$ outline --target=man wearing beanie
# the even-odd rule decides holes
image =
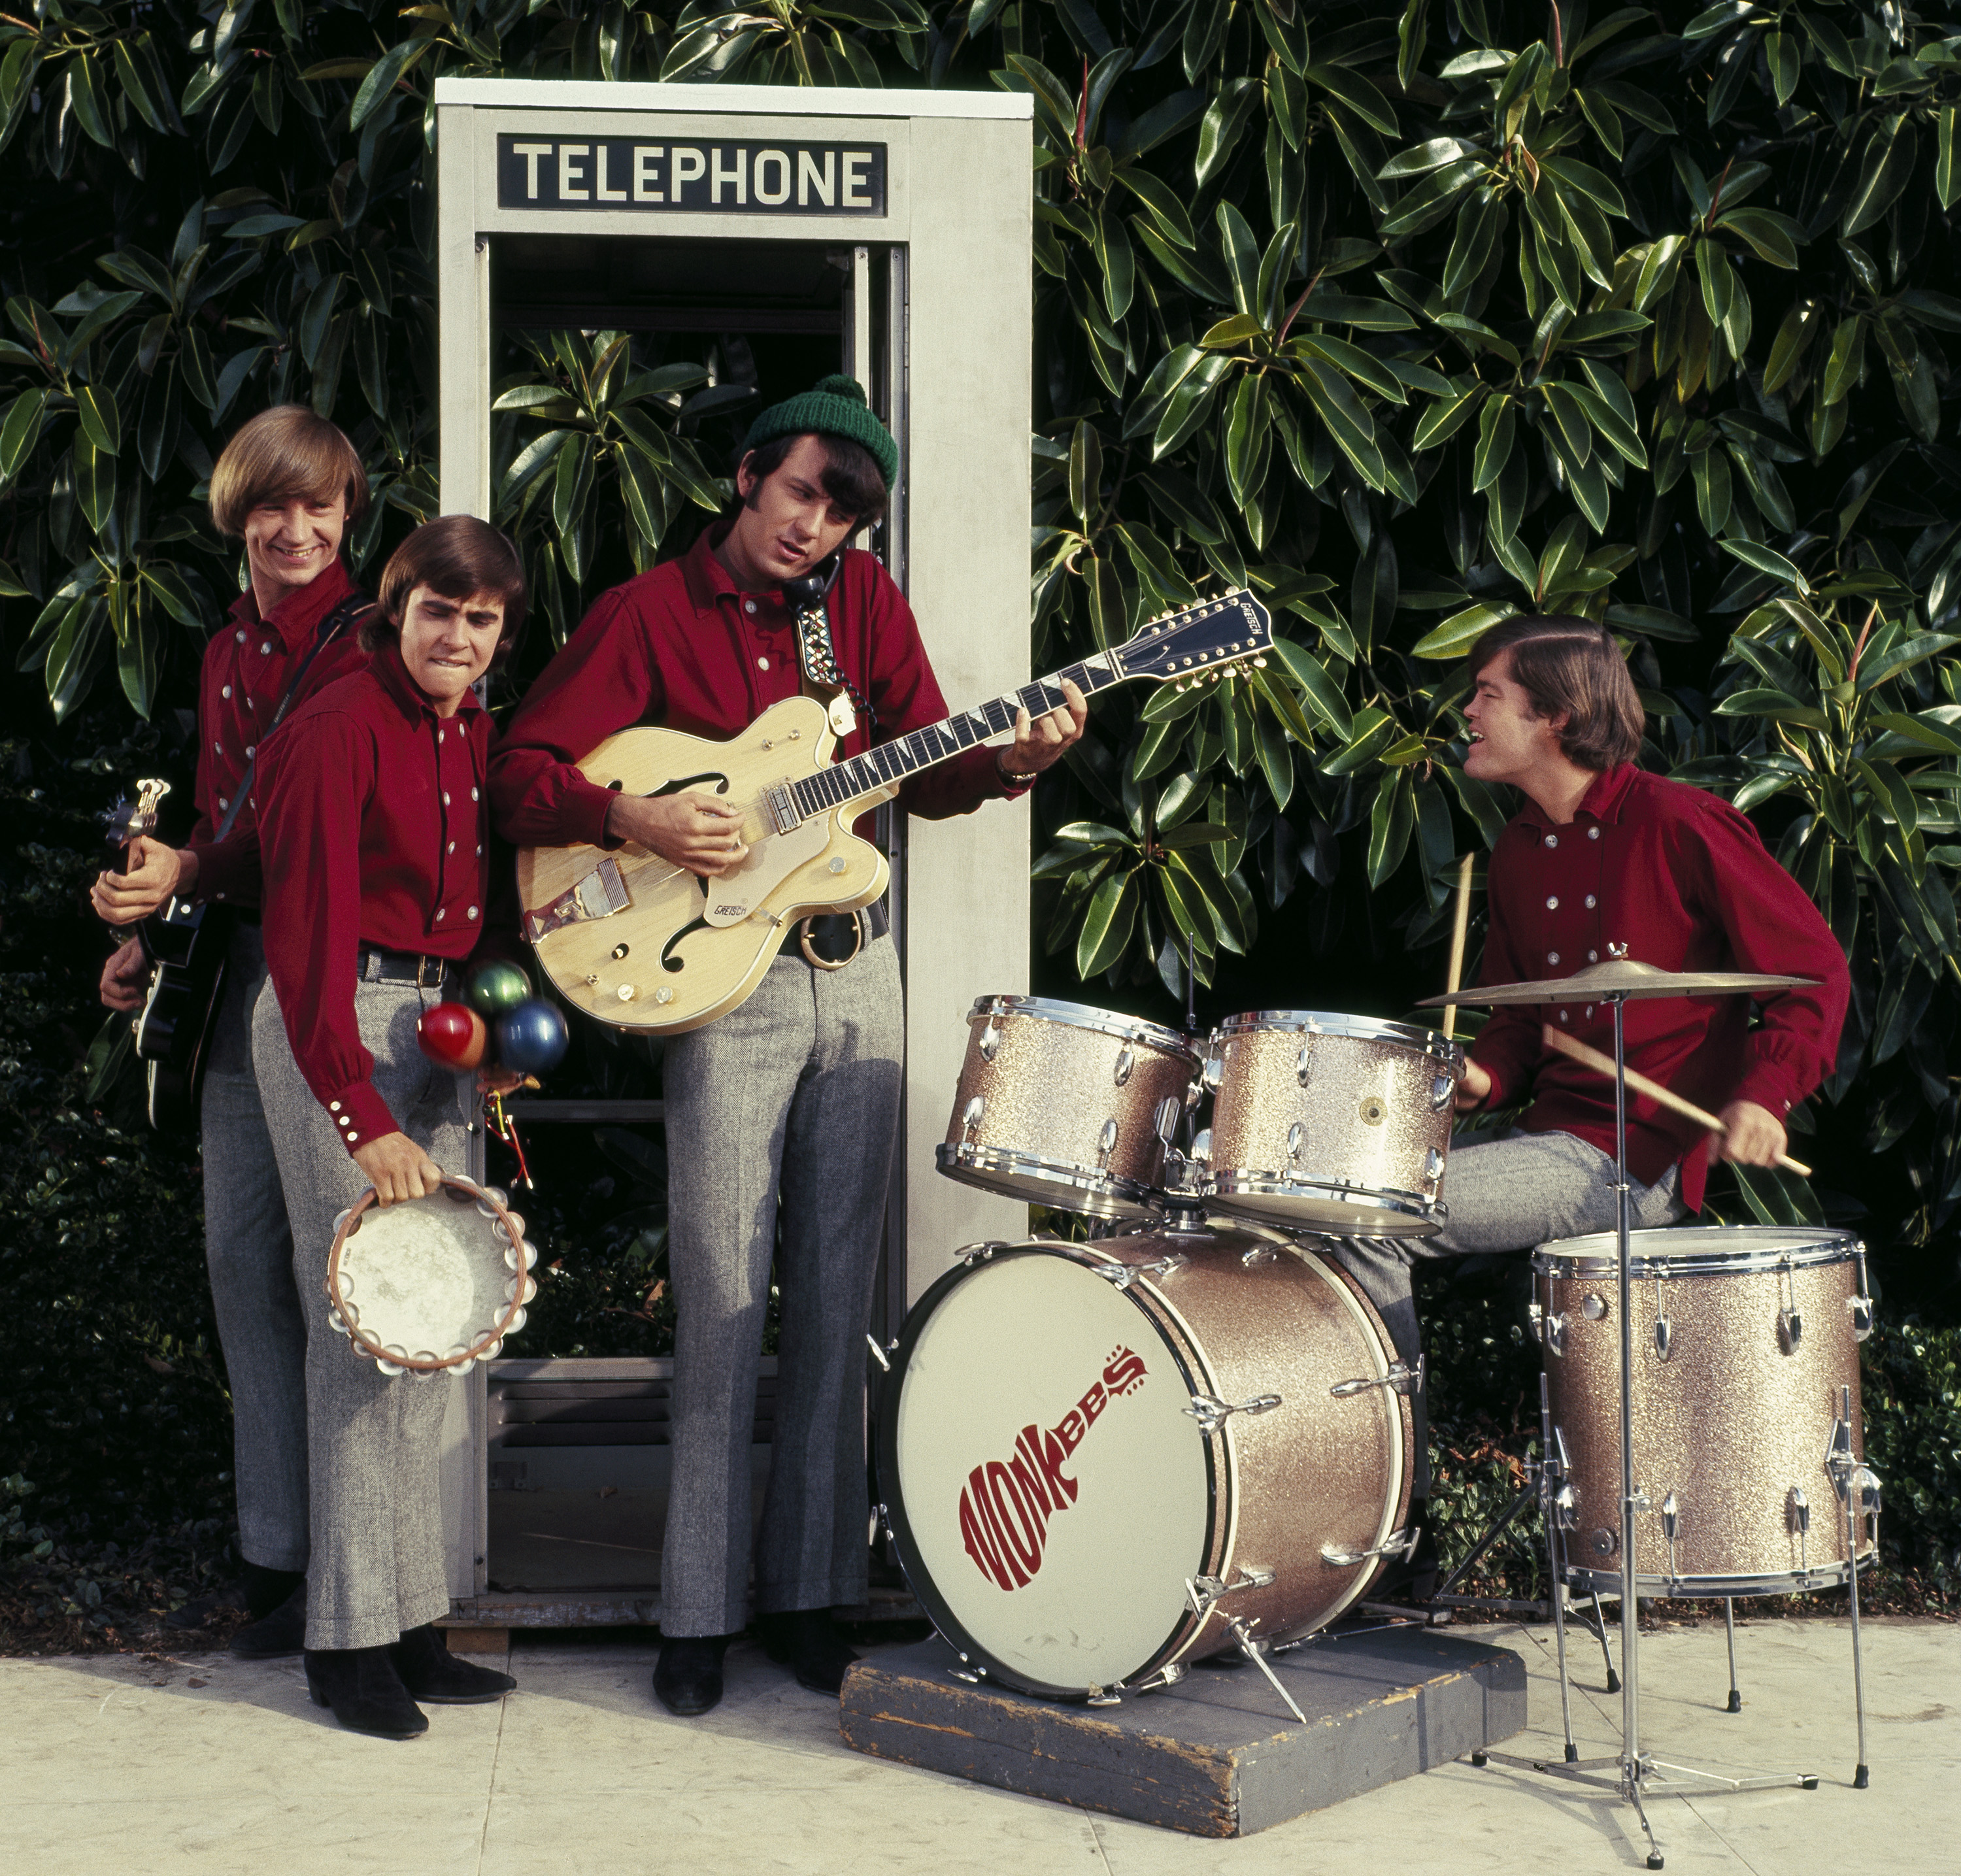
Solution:
[[[867,1557],[863,1390],[865,1345],[902,1086],[903,1012],[898,966],[882,905],[794,927],[756,992],[728,1015],[666,1041],[663,1078],[670,1174],[670,1266],[678,1313],[671,1434],[673,1463],[662,1575],[662,1648],[653,1690],[678,1715],[706,1713],[722,1697],[723,1651],[744,1626],[751,1565],[749,1448],[773,1252],[781,1291],[781,1324],[771,1476],[754,1558],[754,1604],[765,1648],[806,1686],[835,1693],[853,1656],[833,1628],[830,1610],[864,1602]],[[732,507],[686,554],[605,594],[528,692],[491,760],[489,783],[497,831],[518,845],[639,844],[706,878],[740,865],[739,810],[700,791],[631,798],[587,782],[576,766],[607,736],[639,723],[724,740],[805,685],[783,583],[837,572],[826,604],[836,664],[856,717],[840,758],[942,719],[948,713],[907,601],[875,557],[843,544],[882,515],[899,465],[897,445],[853,378],[834,375],[760,415],[745,440]],[[1021,793],[1081,735],[1087,707],[1069,684],[1067,708],[1018,722],[1012,747],[974,748],[903,783],[898,811],[940,819]]]

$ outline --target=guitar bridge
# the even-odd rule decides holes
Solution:
[[[796,806],[790,783],[785,783],[768,786],[764,791],[764,797],[775,832],[780,834],[789,832],[802,825],[802,817]]]
[[[535,946],[544,936],[571,924],[603,919],[627,908],[630,901],[616,860],[608,857],[576,882],[570,889],[543,909],[526,911],[523,920],[523,933],[527,941]]]

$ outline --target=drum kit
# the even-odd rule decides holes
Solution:
[[[914,1306],[888,1356],[876,1427],[882,1509],[907,1579],[971,1681],[1099,1705],[1180,1681],[1192,1664],[1236,1649],[1299,1715],[1267,1660],[1354,1610],[1387,1567],[1415,1547],[1408,1517],[1422,1364],[1400,1361],[1380,1316],[1334,1254],[1341,1239],[1427,1236],[1446,1225],[1446,1166],[1463,1052],[1446,1032],[1324,1011],[1258,1011],[1230,1017],[1208,1037],[1075,1003],[1003,994],[977,1000],[939,1169],[973,1186],[1089,1217],[1090,1236],[972,1245]],[[1728,1778],[1655,1760],[1640,1744],[1637,1598],[1665,1596],[1723,1600],[1734,1692],[1733,1597],[1851,1584],[1861,1788],[1867,1784],[1856,1566],[1875,1555],[1879,1482],[1863,1463],[1857,1347],[1872,1323],[1862,1245],[1841,1232],[1762,1227],[1629,1230],[1623,1006],[1631,997],[1765,993],[1809,979],[1663,972],[1619,958],[1564,979],[1448,993],[1427,1006],[1593,1002],[1613,1011],[1619,1214],[1617,1230],[1546,1244],[1534,1254],[1532,1320],[1542,1348],[1542,1454],[1523,1493],[1452,1574],[1454,1584],[1528,1504],[1539,1510],[1551,1571],[1565,1763],[1512,1762],[1613,1787],[1634,1807],[1662,1867],[1641,1797],[1666,1771],[1738,1789],[1816,1779],[1808,1773]],[[1580,1761],[1572,1737],[1564,1593],[1621,1597],[1622,1750],[1615,1759]]]

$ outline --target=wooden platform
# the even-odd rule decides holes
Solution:
[[[956,1654],[939,1638],[860,1661],[850,1670],[841,1696],[841,1731],[847,1744],[867,1753],[1076,1806],[1207,1836],[1242,1836],[1447,1762],[1522,1731],[1527,1721],[1524,1664],[1511,1651],[1413,1626],[1321,1636],[1274,1659],[1274,1669],[1309,1723],[1296,1723],[1256,1667],[1195,1668],[1179,1686],[1102,1708],[1046,1702],[951,1679]]]

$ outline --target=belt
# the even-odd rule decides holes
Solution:
[[[408,982],[425,989],[441,989],[447,973],[461,969],[461,960],[363,946],[358,955],[357,970],[359,981],[370,982]]]
[[[890,920],[882,898],[853,912],[821,914],[800,919],[788,930],[780,946],[780,955],[800,958],[817,968],[831,971],[842,969],[851,962],[866,944],[887,934]]]

